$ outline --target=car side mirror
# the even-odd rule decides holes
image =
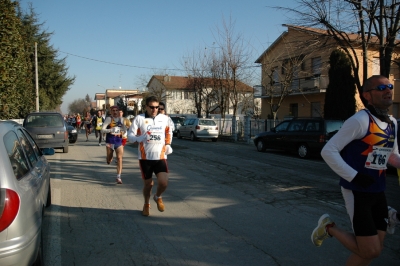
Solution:
[[[54,155],[55,153],[55,152],[54,148],[43,148],[42,151],[43,154],[46,155]]]

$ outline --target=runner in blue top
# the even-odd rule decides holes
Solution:
[[[122,137],[125,132],[127,132],[127,129],[121,120],[119,113],[119,106],[113,106],[109,109],[111,109],[111,116],[106,118],[102,127],[102,133],[106,133],[106,140],[107,160],[107,164],[110,164],[113,158],[113,154],[115,150],[117,161],[117,175],[116,180],[117,184],[122,184],[121,174],[122,172],[122,158],[123,154]]]
[[[326,162],[340,177],[340,184],[345,203],[353,228],[353,233],[347,232],[337,226],[328,214],[321,215],[318,225],[312,233],[311,238],[313,244],[319,247],[326,238],[334,237],[352,253],[348,259],[346,265],[369,265],[373,259],[379,256],[383,247],[383,242],[388,226],[388,208],[384,191],[386,187],[386,166],[388,162],[395,167],[400,168],[400,157],[396,140],[397,127],[396,119],[388,115],[388,109],[392,104],[392,93],[393,86],[386,77],[378,75],[368,78],[363,87],[363,96],[368,102],[367,109],[359,111],[347,120],[339,131],[330,140],[324,147],[321,154]]]

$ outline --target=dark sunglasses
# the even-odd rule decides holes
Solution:
[[[154,109],[158,109],[160,107],[158,106],[148,106],[149,108]]]
[[[382,84],[368,91],[374,90],[383,91],[387,89],[385,88],[390,88],[388,89],[393,90],[393,84]]]
[[[159,108],[160,111],[163,111],[165,109],[163,108]]]

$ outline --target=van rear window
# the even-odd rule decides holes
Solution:
[[[30,117],[29,115],[25,122],[25,127],[63,127],[63,118],[57,115],[31,115]]]

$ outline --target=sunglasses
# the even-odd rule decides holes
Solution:
[[[163,111],[165,109],[163,108],[159,108],[160,111]]]
[[[154,109],[158,109],[160,107],[158,106],[148,106],[149,108]]]
[[[393,90],[393,86],[394,85],[390,84],[385,85],[387,84],[382,84],[368,91],[374,90],[383,91],[387,89],[385,88],[390,88],[388,89]]]

